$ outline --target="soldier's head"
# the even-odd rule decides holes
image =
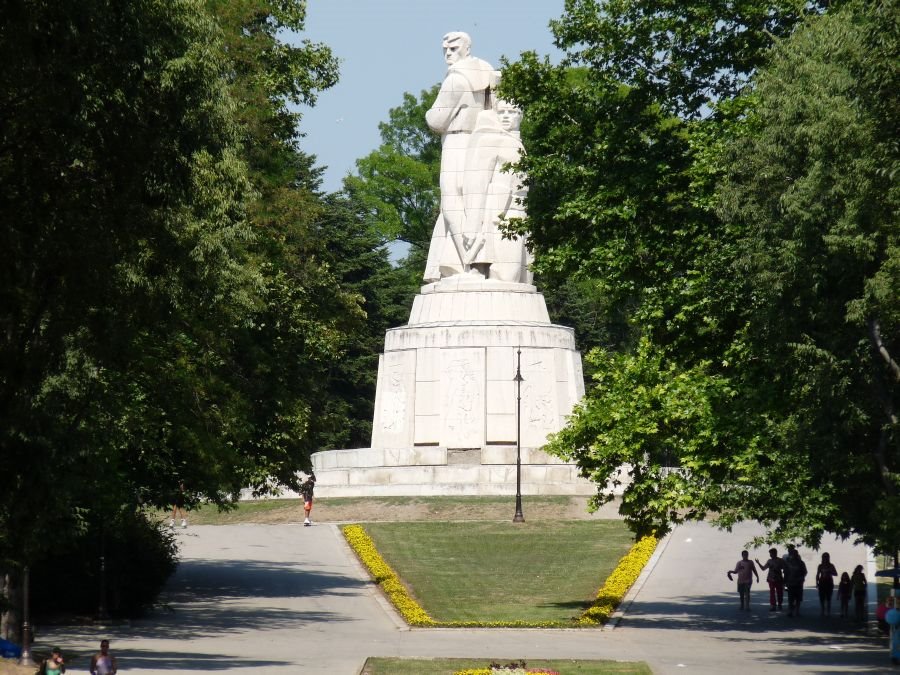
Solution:
[[[448,32],[443,38],[442,45],[445,60],[448,65],[452,65],[460,60],[469,56],[471,48],[471,38],[467,33],[458,31]]]
[[[495,106],[496,112],[501,125],[506,131],[515,132],[519,130],[522,118],[522,114],[521,110],[511,103],[502,99],[497,99]]]

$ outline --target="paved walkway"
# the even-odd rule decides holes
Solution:
[[[565,658],[600,658],[647,661],[655,673],[717,673],[743,671],[754,673],[891,673],[885,645],[870,640],[837,617],[820,618],[812,580],[818,556],[809,551],[802,552],[811,573],[801,619],[768,613],[765,583],[754,591],[754,609],[748,613],[737,610],[737,595],[724,573],[736,563],[743,544],[760,531],[755,526],[741,526],[729,535],[701,523],[681,527],[665,542],[625,602],[619,625],[601,630],[513,630],[407,629],[383,600],[332,525],[289,525],[198,526],[179,532],[184,559],[163,597],[166,607],[127,627],[38,629],[38,648],[58,643],[67,654],[79,654],[69,672],[82,670],[101,637],[109,637],[124,672],[148,674],[208,672],[229,673],[303,673],[311,675],[357,675],[367,656],[465,656],[508,659]],[[838,542],[823,545],[840,571],[864,562],[865,550]],[[767,558],[762,549],[751,552],[751,557]]]

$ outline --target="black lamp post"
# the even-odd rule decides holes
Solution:
[[[30,605],[30,569],[28,565],[25,565],[23,571],[22,587],[23,591],[23,612],[22,635],[22,649],[19,664],[25,666],[32,666],[34,665],[30,647],[31,643]]]
[[[516,418],[517,430],[517,439],[516,444],[517,452],[516,495],[515,514],[513,520],[514,523],[521,523],[525,521],[522,510],[521,489],[521,424],[520,420],[521,414],[521,383],[523,379],[521,375],[521,350],[519,346],[517,350],[517,367],[515,379],[516,384],[517,404]]]
[[[100,531],[100,544],[99,567],[99,591],[98,614],[98,619],[105,622],[109,617],[107,606],[106,571],[106,558],[105,554],[106,542],[105,527],[101,522]]]

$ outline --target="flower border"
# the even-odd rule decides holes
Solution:
[[[407,623],[413,626],[433,626],[438,625],[410,595],[407,590],[391,567],[386,563],[377,550],[374,543],[360,524],[342,526],[342,531],[348,543],[369,571],[377,585],[382,589]]]
[[[637,579],[655,551],[658,541],[654,536],[646,536],[634,544],[627,554],[623,556],[598,593],[592,605],[576,621],[576,625],[591,626],[605,623],[619,605],[628,591]]]
[[[381,556],[372,540],[359,523],[342,526],[341,530],[348,543],[402,617],[409,625],[419,627],[504,628],[552,628],[594,626],[605,623],[618,606],[649,560],[657,546],[657,538],[650,536],[642,538],[623,556],[598,593],[593,603],[578,619],[571,621],[500,621],[496,622],[474,621],[435,622],[410,594],[397,575]]]

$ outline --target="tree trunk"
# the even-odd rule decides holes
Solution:
[[[7,572],[0,572],[0,596],[8,605],[8,610],[0,614],[0,637],[14,643],[21,644],[21,589],[16,586],[13,576]]]

